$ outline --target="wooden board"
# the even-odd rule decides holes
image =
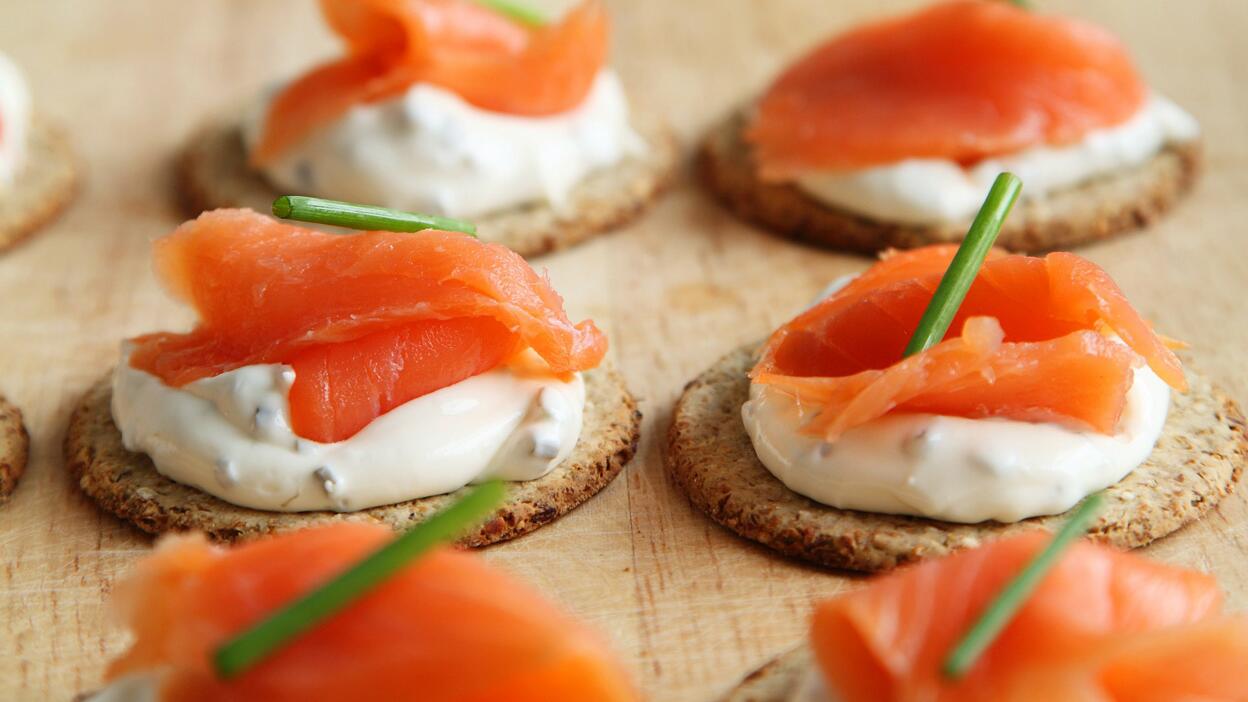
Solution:
[[[187,324],[190,317],[161,295],[149,270],[148,243],[181,221],[169,200],[169,155],[204,116],[334,51],[310,1],[290,0],[45,0],[0,6],[0,47],[28,69],[39,107],[71,130],[88,172],[86,191],[67,216],[45,234],[0,259],[0,389],[25,410],[33,439],[33,464],[13,500],[0,513],[0,698],[59,701],[99,683],[104,661],[125,643],[106,615],[107,590],[150,545],[149,539],[93,509],[62,472],[60,443],[67,415],[79,395],[115,361],[119,338]],[[725,352],[783,322],[833,276],[863,268],[867,261],[781,242],[732,219],[685,178],[648,218],[618,234],[544,261],[575,315],[591,315],[609,332],[615,359],[644,403],[645,435],[638,458],[608,490],[569,517],[516,542],[487,550],[487,558],[526,577],[606,632],[651,699],[709,701],[744,672],[801,637],[812,601],[856,584],[856,580],[788,561],[729,535],[694,511],[663,473],[660,445],[673,401],[686,381]],[[1248,95],[1242,89],[1248,4],[1237,0],[1169,2],[1037,0],[1045,10],[1077,12],[1115,29],[1131,44],[1155,86],[1191,109],[1204,123],[1210,148],[1209,171],[1192,200],[1154,230],[1083,251],[1114,274],[1139,308],[1167,333],[1192,342],[1191,358],[1239,397],[1248,399],[1248,255],[1248,131]],[[782,64],[829,31],[909,2],[860,0],[621,0],[615,3],[616,63],[639,106],[665,113],[689,145],[714,118],[758,90]],[[1211,571],[1226,585],[1232,608],[1248,609],[1248,515],[1243,490],[1210,517],[1149,549],[1154,557]]]

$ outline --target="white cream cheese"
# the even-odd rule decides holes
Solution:
[[[995,177],[1004,170],[1018,175],[1026,185],[1021,197],[1034,200],[1056,190],[1073,186],[1101,175],[1144,163],[1169,144],[1189,141],[1199,137],[1199,125],[1191,115],[1166,98],[1154,94],[1135,116],[1119,126],[1092,132],[1076,143],[1062,146],[1039,146],[1012,154],[986,159],[968,168],[952,161],[940,159],[912,159],[858,170],[813,172],[797,178],[796,185],[823,203],[881,220],[917,224],[968,222],[978,210]]]
[[[263,172],[271,182],[288,191],[455,217],[472,217],[533,202],[547,202],[558,208],[566,206],[572,188],[589,174],[644,151],[644,143],[629,125],[627,100],[618,78],[608,69],[600,73],[582,104],[564,113],[540,117],[526,117],[488,111],[473,106],[454,93],[429,84],[416,84],[401,96],[380,103],[356,106],[338,122],[311,136]],[[264,99],[251,110],[244,123],[244,137],[249,148],[259,139],[268,102]]]
[[[158,702],[158,684],[160,676],[150,673],[136,673],[119,678],[86,698],[82,702]]]
[[[762,465],[792,490],[831,507],[881,513],[912,515],[962,523],[987,521],[1014,522],[1030,517],[1065,512],[1089,494],[1118,482],[1148,457],[1162,430],[1169,406],[1169,387],[1146,365],[1137,370],[1115,435],[1073,430],[1056,424],[919,414],[890,414],[848,431],[833,443],[798,431],[808,417],[792,395],[775,387],[751,383],[750,398],[741,408],[744,424]]]
[[[172,389],[152,374],[133,368],[124,357],[114,374],[112,413],[128,450],[147,453],[161,474],[234,504],[268,511],[355,510],[451,492],[471,483],[494,479],[516,481],[537,479],[570,456],[581,430],[586,388],[579,373],[567,382],[552,377],[524,377],[499,367],[403,404],[380,416],[347,440],[326,444],[300,438],[291,430],[288,392],[296,374],[285,365],[252,365]]]
[[[24,164],[27,149],[28,133],[31,116],[31,100],[27,85],[19,69],[4,55],[0,53],[0,188],[11,185]]]

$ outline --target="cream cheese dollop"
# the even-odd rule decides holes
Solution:
[[[135,673],[117,679],[85,698],[82,702],[159,702],[159,685],[161,676],[156,673]]]
[[[1195,119],[1176,104],[1160,95],[1152,95],[1138,113],[1121,125],[1092,132],[1076,143],[1059,146],[1040,146],[978,162],[969,168],[944,159],[912,159],[858,170],[810,172],[795,179],[796,186],[823,203],[879,220],[914,224],[967,223],[978,210],[995,177],[1004,170],[1018,175],[1026,185],[1021,197],[1032,200],[1109,173],[1143,164],[1170,144],[1196,140],[1201,132]]]
[[[14,63],[4,55],[0,53],[0,188],[12,185],[25,162],[28,142],[28,135],[31,118],[31,99],[27,85],[20,71]]]
[[[296,374],[290,366],[275,364],[247,366],[174,388],[123,360],[114,373],[112,412],[127,450],[148,453],[159,473],[236,505],[271,511],[356,510],[451,492],[472,483],[493,479],[513,481],[533,480],[546,474],[569,457],[581,432],[585,393],[584,380],[578,373],[568,380],[545,376],[527,377],[501,367],[409,401],[378,417],[349,439],[334,443],[319,443],[299,437],[291,429],[288,395]]]
[[[762,464],[791,490],[834,508],[917,516],[962,523],[987,521],[1014,522],[1031,517],[1065,512],[1089,494],[1118,482],[1148,457],[1162,431],[1169,405],[1169,388],[1150,368],[1137,368],[1116,433],[1109,435],[1077,430],[1053,423],[1034,423],[997,418],[977,419],[927,414],[889,414],[846,432],[833,443],[798,431],[812,409],[803,409],[795,397],[777,387],[751,383],[749,400],[742,407],[743,422]]]
[[[627,100],[617,75],[606,69],[599,73],[582,104],[566,112],[542,117],[527,117],[488,111],[472,105],[453,92],[428,84],[417,84],[394,99],[353,107],[342,119],[306,139],[263,172],[272,183],[287,191],[455,217],[474,217],[535,202],[546,202],[559,209],[567,206],[572,189],[589,174],[644,152],[645,144],[630,126]],[[249,149],[260,137],[269,99],[256,104],[244,119],[244,139]]]

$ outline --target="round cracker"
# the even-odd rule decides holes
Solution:
[[[803,646],[778,656],[750,673],[736,686],[721,698],[721,702],[789,702],[797,691],[804,677],[811,669],[814,663],[812,653],[808,647]]]
[[[67,139],[62,132],[37,115],[32,121],[28,137],[26,161],[11,187],[0,189],[0,251],[10,248],[54,220],[72,200],[77,190],[78,178],[77,164]]]
[[[755,360],[753,345],[728,354],[687,386],[675,409],[668,438],[666,459],[669,471],[697,507],[734,532],[788,555],[833,567],[865,571],[887,570],[900,564],[979,545],[982,541],[1037,527],[1054,530],[1065,518],[1061,515],[1038,517],[1015,523],[958,524],[922,518],[833,509],[791,491],[760,463],[741,419],[741,405],[748,399],[749,381],[747,375]],[[1098,522],[1091,527],[1089,538],[1125,549],[1139,547],[1172,532],[1203,514],[1231,491],[1248,457],[1248,435],[1239,406],[1202,376],[1189,372],[1190,391],[1174,395],[1163,433],[1149,458],[1121,481],[1105,490],[1105,504]]]
[[[29,435],[23,423],[21,411],[2,397],[0,397],[0,504],[9,500],[27,466],[29,452]]]
[[[611,167],[590,174],[572,190],[567,207],[557,210],[546,203],[535,203],[472,219],[481,239],[501,243],[527,258],[572,246],[600,233],[623,225],[640,215],[672,181],[679,155],[676,139],[667,126],[654,120],[638,120],[638,132],[648,146],[643,156],[630,157]],[[262,175],[248,166],[241,130],[235,122],[220,122],[206,126],[193,136],[180,158],[177,168],[179,191],[188,214],[194,216],[205,210],[227,207],[248,207],[264,213],[270,212],[273,200],[281,194]]]
[[[749,113],[742,109],[713,128],[704,141],[698,161],[702,180],[727,206],[743,218],[782,235],[831,248],[871,253],[890,248],[906,248],[961,241],[970,223],[921,225],[882,221],[822,203],[790,183],[763,183],[758,177],[750,149],[742,137]],[[1067,248],[1147,226],[1173,207],[1192,187],[1200,171],[1202,152],[1199,141],[1170,145],[1140,166],[1121,170],[1039,198],[1019,202],[1002,228],[996,244],[1014,251],[1033,252]]]
[[[233,505],[159,474],[147,455],[127,451],[111,415],[111,379],[106,377],[89,390],[72,414],[65,441],[66,466],[83,491],[103,509],[149,533],[190,530],[203,531],[216,540],[229,541],[340,520],[382,523],[398,531],[411,527],[450,504],[466,490],[347,513],[323,512],[267,512]],[[633,456],[639,439],[641,415],[618,373],[601,367],[584,373],[587,397],[582,434],[571,457],[552,472],[537,480],[509,483],[505,504],[477,530],[460,539],[464,545],[482,546],[525,534],[565,514],[604,488]]]

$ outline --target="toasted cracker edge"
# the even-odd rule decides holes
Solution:
[[[1033,518],[1013,524],[986,523],[966,525],[913,517],[840,510],[817,503],[789,490],[759,462],[741,419],[740,408],[748,397],[748,371],[754,362],[752,345],[730,353],[687,385],[674,410],[665,458],[669,473],[699,509],[735,533],[788,555],[832,567],[864,571],[877,571],[979,545],[983,541],[1038,527],[1055,530],[1063,519],[1062,515]],[[1127,477],[1105,491],[1106,503],[1098,522],[1090,529],[1090,538],[1122,548],[1137,548],[1164,536],[1199,517],[1232,491],[1248,458],[1248,437],[1243,416],[1237,404],[1202,376],[1188,372],[1191,388],[1186,394],[1175,394],[1163,433],[1150,457]]]
[[[105,510],[149,533],[198,530],[219,541],[230,541],[335,521],[362,521],[385,524],[396,530],[408,529],[449,504],[465,490],[348,513],[322,512],[268,512],[231,505],[197,489],[174,482],[158,473],[146,455],[126,451],[110,413],[111,385],[107,377],[89,390],[71,416],[65,439],[66,467],[83,492]],[[509,483],[505,505],[477,530],[461,539],[462,544],[476,547],[514,538],[550,522],[577,507],[609,484],[635,453],[640,433],[641,414],[619,375],[610,369],[601,368],[585,372],[587,399],[583,429],[576,448],[568,460],[545,477],[532,481]]]
[[[77,192],[79,179],[77,161],[63,132],[37,115],[32,121],[26,163],[11,188],[0,190],[0,252],[12,248],[55,220],[72,201]]]
[[[632,221],[648,208],[673,181],[680,155],[677,141],[672,131],[664,124],[650,117],[637,120],[637,130],[649,147],[643,156],[631,157],[611,167],[592,173],[573,189],[568,207],[560,211],[541,203],[515,208],[474,219],[480,238],[504,244],[527,258],[566,248]],[[225,207],[248,207],[267,214],[279,192],[247,165],[240,129],[235,122],[220,121],[206,125],[193,135],[176,163],[178,192],[187,215],[196,216],[202,211]]]
[[[9,500],[26,468],[29,456],[29,435],[24,425],[21,410],[0,396],[0,505]]]
[[[969,223],[920,225],[881,221],[819,202],[792,184],[762,182],[757,176],[751,152],[742,135],[750,111],[743,108],[713,127],[704,139],[697,161],[700,178],[714,195],[740,217],[786,237],[831,248],[871,253],[890,248],[906,248],[961,241]],[[1034,252],[1068,248],[1146,227],[1176,205],[1192,188],[1202,168],[1203,154],[1200,141],[1169,145],[1145,164],[1090,180],[1039,199],[1020,201],[1003,227],[996,244],[1013,251]]]

